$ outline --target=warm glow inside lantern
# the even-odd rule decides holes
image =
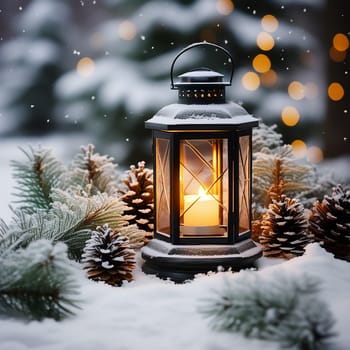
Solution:
[[[261,248],[251,240],[251,146],[252,128],[258,125],[257,119],[248,114],[241,106],[225,100],[225,86],[230,85],[233,73],[233,64],[229,83],[223,81],[224,75],[208,69],[199,69],[180,75],[177,83],[173,84],[173,71],[176,60],[186,51],[198,46],[208,46],[224,52],[232,65],[232,58],[228,51],[217,45],[204,42],[191,45],[179,53],[171,67],[171,87],[179,90],[179,103],[165,106],[152,118],[146,122],[146,127],[153,130],[153,144],[155,175],[155,238],[141,250],[145,263],[142,269],[147,273],[154,273],[161,277],[169,277],[178,282],[192,277],[195,273],[216,270],[218,266],[237,268],[251,265],[261,254]]]

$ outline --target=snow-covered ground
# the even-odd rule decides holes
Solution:
[[[81,293],[77,297],[81,302],[81,308],[76,315],[60,322],[47,319],[41,322],[27,322],[9,319],[0,319],[0,350],[94,350],[98,349],[111,350],[161,349],[168,350],[190,349],[195,350],[229,350],[233,349],[256,350],[263,348],[271,350],[279,349],[279,343],[245,338],[240,334],[214,331],[209,328],[208,323],[197,310],[202,301],[223,284],[223,273],[197,277],[193,282],[181,285],[144,275],[138,266],[134,281],[119,288],[87,280],[82,273],[77,276],[77,282],[80,286]],[[261,268],[259,273],[269,276],[276,274],[282,270],[285,274],[307,272],[313,276],[317,276],[322,282],[321,298],[327,303],[336,320],[334,329],[337,334],[325,350],[349,350],[350,338],[349,328],[350,322],[350,302],[349,298],[350,280],[350,263],[335,259],[316,244],[311,244],[305,255],[285,262],[277,261],[269,261],[265,258],[260,260]]]
[[[77,311],[76,315],[60,322],[48,319],[41,322],[28,322],[14,319],[0,318],[0,350],[125,350],[152,349],[175,350],[183,349],[200,350],[229,350],[233,349],[256,350],[263,348],[271,350],[279,349],[279,343],[244,338],[241,334],[213,331],[198,310],[200,302],[223,284],[223,276],[231,273],[217,273],[206,276],[199,276],[192,282],[180,285],[143,274],[141,270],[142,259],[138,256],[138,265],[134,275],[135,280],[118,288],[90,281],[85,276],[81,269],[77,268],[77,282],[80,287],[80,292],[77,298],[80,302],[81,309]],[[350,342],[350,300],[349,296],[350,284],[350,263],[335,259],[316,244],[310,244],[304,256],[287,261],[263,258],[259,259],[259,273],[267,277],[279,275],[278,271],[288,273],[307,273],[320,279],[321,283],[320,298],[327,303],[336,321],[334,330],[337,334],[326,348],[328,350],[348,350]],[[0,192],[0,217],[8,221],[11,216],[7,206],[12,198],[11,193],[14,183],[10,178],[9,159],[19,159],[21,153],[16,146],[37,143],[33,140],[0,140],[0,177],[1,181]],[[76,138],[68,139],[51,137],[47,139],[41,139],[40,143],[52,149],[59,158],[64,159],[77,152],[80,144],[88,141]],[[236,273],[229,278],[240,275]]]

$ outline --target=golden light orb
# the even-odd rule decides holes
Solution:
[[[260,77],[261,81],[262,84],[267,87],[271,87],[277,84],[278,80],[278,76],[276,72],[274,70],[270,69],[270,70],[264,73],[262,73]]]
[[[264,15],[261,21],[261,25],[265,32],[273,32],[277,30],[279,24],[277,18],[274,16],[270,14]]]
[[[300,119],[300,115],[298,111],[295,107],[291,106],[286,106],[282,111],[281,116],[282,122],[287,126],[292,127],[296,125],[299,121]]]
[[[254,69],[258,72],[260,73],[264,73],[270,70],[271,66],[271,62],[269,58],[269,57],[264,54],[258,54],[253,60],[252,64]]]
[[[342,99],[344,96],[344,91],[343,87],[340,83],[336,82],[332,82],[328,87],[328,95],[330,99],[334,101],[338,101]]]
[[[312,146],[307,149],[307,160],[312,163],[318,163],[323,160],[324,156],[323,152],[321,148],[316,146]]]
[[[133,22],[126,20],[120,23],[118,27],[118,33],[119,37],[123,40],[129,41],[135,38],[135,37],[137,33],[137,29]]]
[[[338,51],[335,47],[332,46],[329,50],[329,55],[330,59],[334,61],[335,62],[343,62],[345,60],[347,53],[347,51],[346,50],[342,51]]]
[[[78,62],[76,66],[76,70],[78,74],[79,75],[83,77],[87,77],[91,76],[94,72],[95,68],[95,64],[93,60],[89,57],[82,57]]]
[[[346,51],[349,47],[349,40],[347,36],[345,34],[341,33],[337,33],[333,38],[333,44],[334,48],[338,51]]]
[[[216,8],[218,12],[219,13],[223,15],[230,15],[234,9],[234,3],[230,0],[217,0],[216,3]]]
[[[292,151],[295,157],[298,158],[303,158],[306,156],[307,152],[307,147],[304,141],[300,140],[301,139],[296,139],[291,143]]]
[[[298,81],[294,81],[290,83],[288,87],[288,93],[291,98],[295,100],[299,100],[304,98],[305,96],[305,88],[303,84]]]
[[[269,33],[265,32],[260,32],[257,37],[256,41],[257,45],[260,49],[264,51],[268,51],[272,49],[274,47],[275,43],[273,38]]]
[[[248,72],[244,74],[242,78],[242,84],[245,89],[251,91],[257,90],[259,88],[260,84],[260,79],[258,75],[254,72]]]

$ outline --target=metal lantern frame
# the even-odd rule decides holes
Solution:
[[[145,260],[142,271],[180,282],[192,277],[196,273],[214,270],[219,266],[236,269],[252,265],[257,258],[261,256],[261,248],[251,239],[251,222],[252,128],[258,125],[258,120],[249,114],[239,105],[225,100],[225,86],[231,85],[234,70],[232,57],[226,49],[214,44],[203,42],[190,45],[180,52],[173,61],[170,72],[172,89],[179,89],[179,103],[165,106],[152,118],[144,123],[146,127],[152,129],[153,139],[154,188],[155,202],[155,224],[154,239],[142,249],[142,256]],[[208,69],[202,69],[180,75],[180,82],[174,84],[173,71],[176,60],[185,52],[195,47],[205,45],[223,51],[231,64],[231,74],[228,82],[223,81],[223,75]],[[185,190],[190,187],[204,187],[204,195],[186,194]],[[210,223],[201,226],[201,221]],[[245,226],[240,223],[244,218]]]

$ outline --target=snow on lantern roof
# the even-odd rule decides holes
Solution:
[[[233,130],[250,128],[258,125],[258,119],[249,114],[244,108],[237,104],[232,102],[221,104],[209,104],[205,105],[185,104],[172,104],[164,107],[159,111],[150,119],[145,122],[145,128],[161,130],[208,130],[212,129],[217,130]]]
[[[207,68],[201,68],[188,72],[184,73],[178,76],[180,80],[174,84],[175,87],[182,86],[182,85],[203,84],[227,85],[230,85],[230,82],[223,82],[224,75],[222,74]]]

